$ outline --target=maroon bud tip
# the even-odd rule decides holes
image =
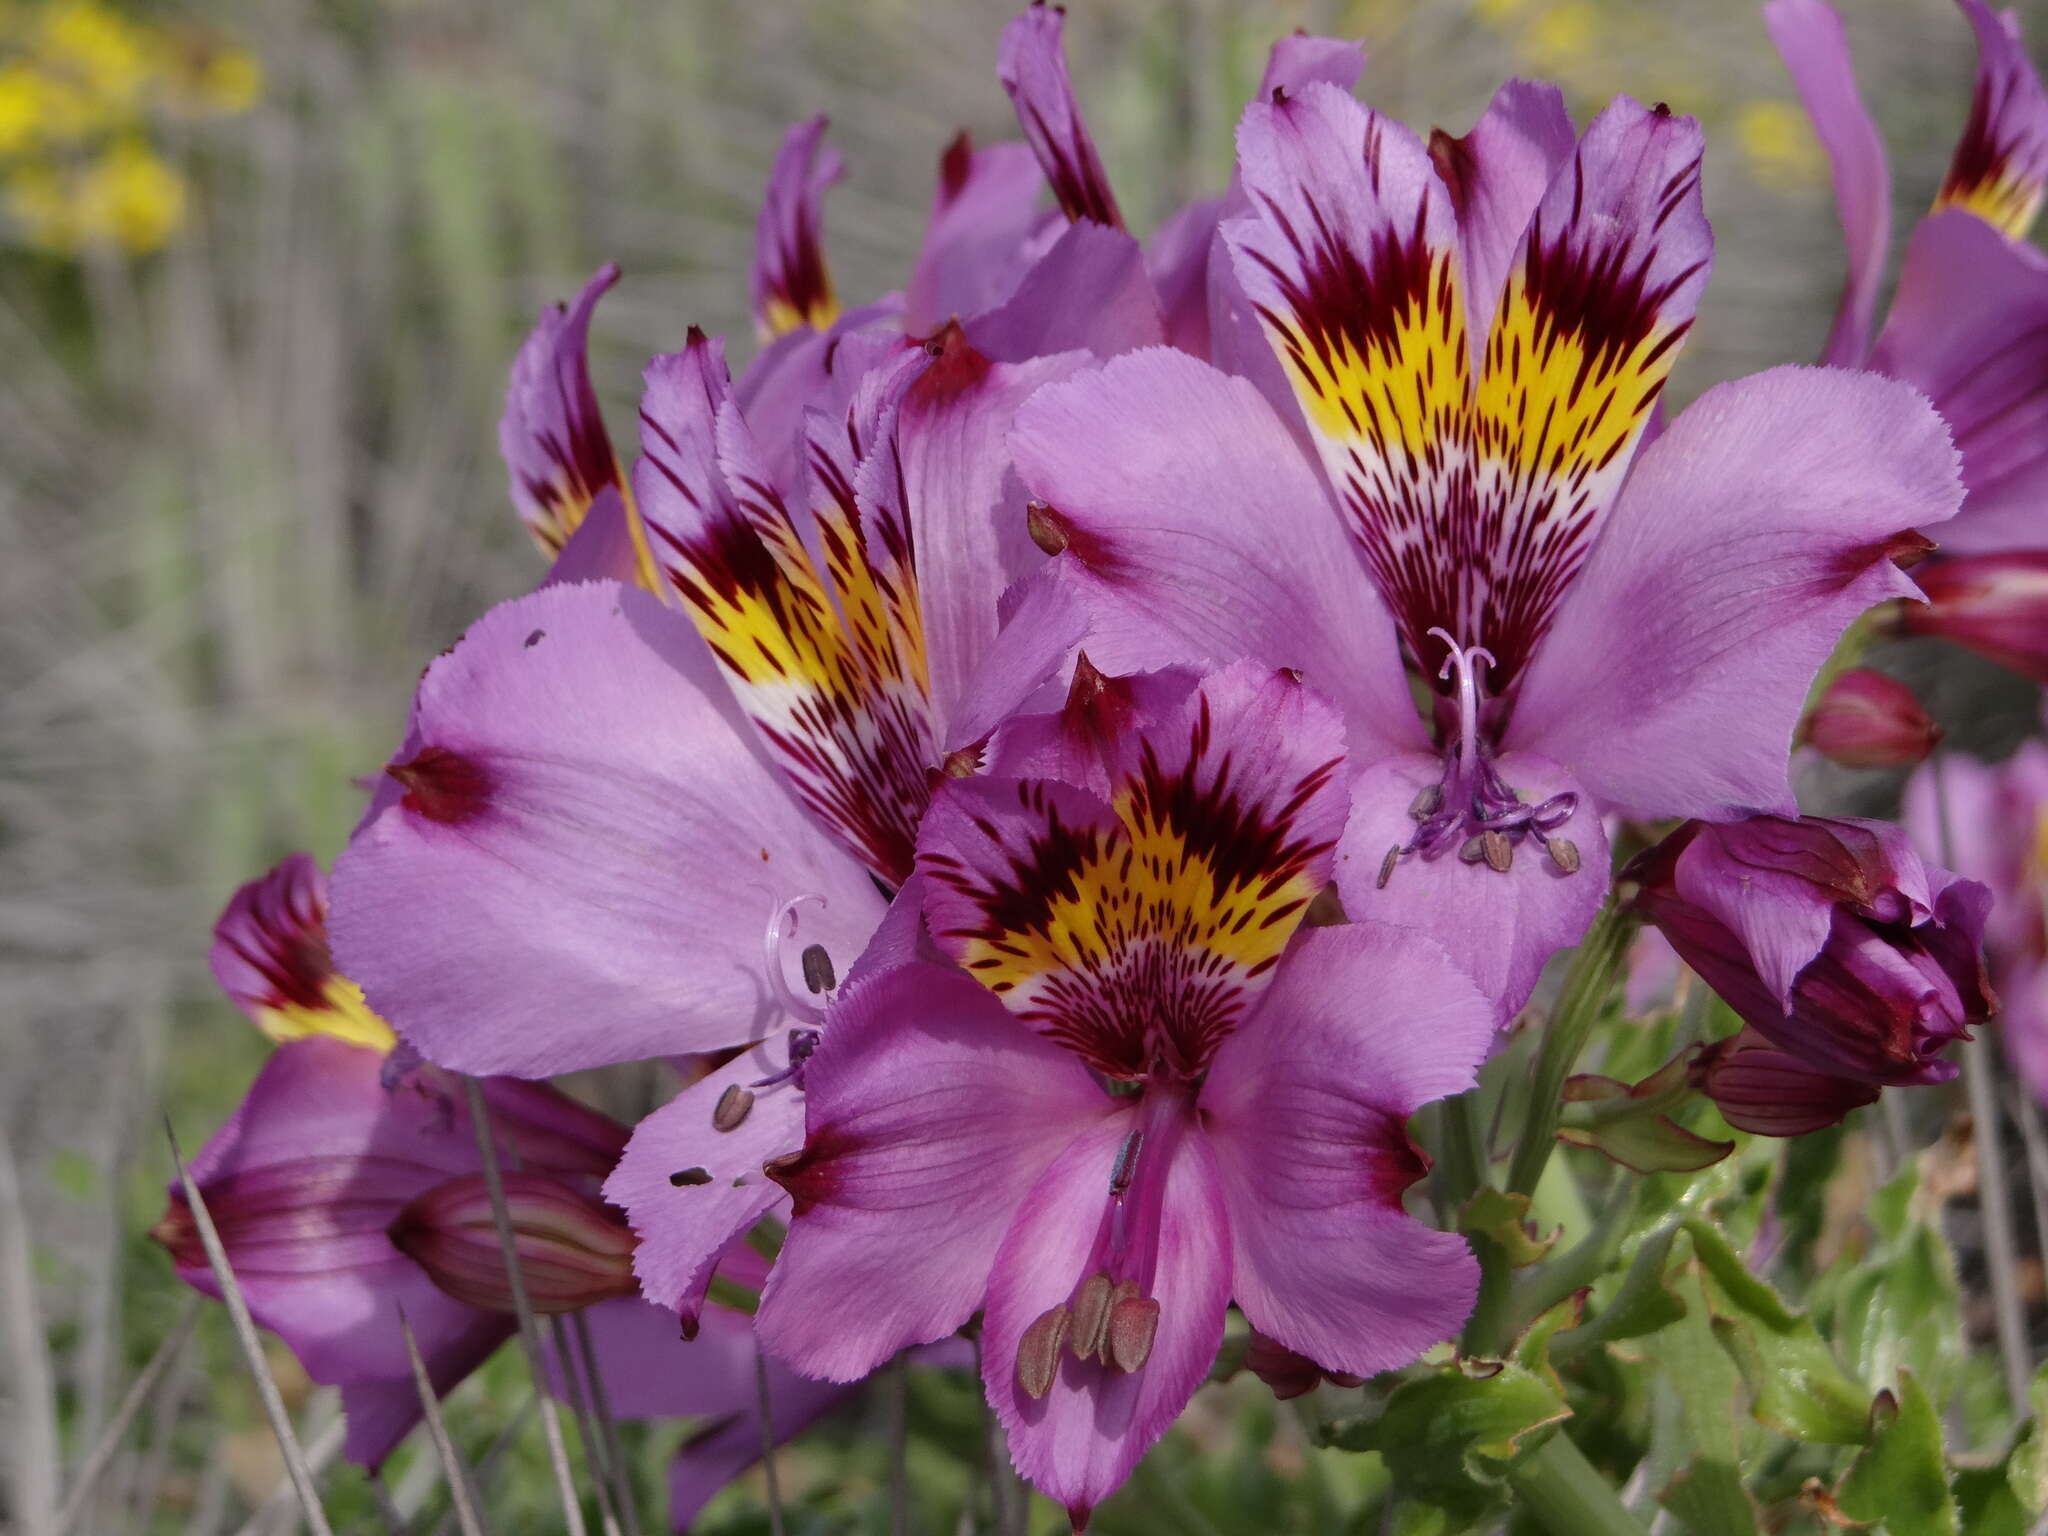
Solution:
[[[168,1252],[175,1264],[182,1268],[204,1268],[209,1263],[192,1213],[181,1193],[169,1198],[164,1214],[149,1230],[148,1235]]]
[[[404,762],[390,764],[385,771],[407,790],[400,800],[405,809],[439,824],[458,825],[475,817],[486,808],[492,788],[489,772],[476,760],[448,749],[429,745]]]
[[[964,189],[971,171],[973,147],[970,133],[963,128],[950,142],[942,153],[939,172],[940,199],[942,203],[952,203]]]
[[[1061,1349],[1066,1339],[1070,1324],[1069,1310],[1063,1303],[1046,1310],[1026,1328],[1019,1341],[1016,1360],[1016,1378],[1021,1391],[1034,1400],[1042,1399],[1049,1393],[1057,1372]]]
[[[1925,760],[1944,735],[1905,683],[1869,668],[1853,668],[1835,677],[1803,725],[1804,741],[1835,763],[1854,768],[1907,768]]]
[[[994,364],[969,342],[959,319],[956,315],[923,343],[924,350],[933,361],[912,385],[905,401],[928,405],[954,400],[974,390],[988,375]]]
[[[692,324],[686,329],[686,350],[707,345],[709,340],[708,335],[700,325]]]
[[[1157,1332],[1161,1306],[1154,1297],[1130,1296],[1117,1301],[1111,1310],[1108,1322],[1107,1352],[1110,1362],[1128,1375],[1142,1368],[1149,1358]]]

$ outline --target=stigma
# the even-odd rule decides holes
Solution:
[[[1531,840],[1541,845],[1551,864],[1565,875],[1575,874],[1581,865],[1577,845],[1556,834],[1577,810],[1578,794],[1568,790],[1534,803],[1524,800],[1498,773],[1480,735],[1482,668],[1494,666],[1494,656],[1481,645],[1461,646],[1441,627],[1428,631],[1448,649],[1438,680],[1455,681],[1456,741],[1446,747],[1442,778],[1418,792],[1408,810],[1417,827],[1411,839],[1388,849],[1377,878],[1377,887],[1386,888],[1401,860],[1412,855],[1431,860],[1456,848],[1459,859],[1505,874],[1511,871],[1518,850]]]

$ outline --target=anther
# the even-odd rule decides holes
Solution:
[[[1402,851],[1401,846],[1390,847],[1381,864],[1376,881],[1376,889],[1383,889],[1387,886],[1400,858]]]
[[[1033,1400],[1044,1398],[1050,1390],[1057,1372],[1060,1352],[1068,1333],[1071,1320],[1069,1310],[1063,1303],[1045,1311],[1025,1329],[1018,1343],[1015,1369],[1017,1384]]]
[[[1582,864],[1578,849],[1572,841],[1562,838],[1552,838],[1545,841],[1546,854],[1559,870],[1567,875],[1577,874]]]
[[[1107,1353],[1108,1361],[1127,1374],[1134,1373],[1143,1367],[1150,1355],[1157,1332],[1160,1316],[1160,1303],[1154,1298],[1133,1295],[1119,1299],[1112,1307],[1108,1324]]]
[[[754,1094],[736,1082],[728,1085],[715,1104],[711,1122],[715,1131],[731,1132],[746,1120],[754,1104]]]
[[[784,940],[794,935],[798,926],[797,908],[808,901],[824,905],[825,897],[808,892],[780,904],[771,918],[764,939],[764,957],[768,980],[777,999],[786,1011],[794,1017],[814,1025],[822,1022],[824,1015],[822,1008],[797,994],[789,984],[783,967],[782,948]],[[810,980],[808,955],[805,956],[806,982]]]
[[[1112,1169],[1109,1184],[1109,1191],[1112,1197],[1121,1197],[1128,1189],[1135,1175],[1137,1160],[1143,1144],[1144,1135],[1142,1130],[1134,1130],[1129,1133],[1120,1147]]]
[[[801,955],[802,970],[807,988],[814,995],[831,992],[836,984],[836,976],[829,953],[821,943],[806,946]]]
[[[1470,864],[1480,862],[1485,856],[1484,834],[1476,834],[1466,839],[1459,849],[1460,860]]]
[[[1034,499],[1027,504],[1027,530],[1034,544],[1047,555],[1057,555],[1067,548],[1069,541],[1067,530],[1047,503]]]
[[[1440,812],[1444,802],[1444,794],[1440,784],[1431,784],[1423,787],[1412,800],[1408,813],[1412,819],[1418,822],[1425,822]]]
[[[1097,1272],[1084,1281],[1072,1300],[1072,1318],[1071,1347],[1077,1358],[1085,1360],[1102,1353],[1113,1299],[1114,1286],[1106,1273]]]
[[[670,1184],[675,1187],[692,1187],[710,1184],[713,1176],[703,1167],[697,1166],[672,1173],[669,1177]]]
[[[1513,845],[1506,833],[1490,829],[1479,835],[1482,847],[1482,855],[1488,867],[1499,873],[1506,873],[1511,869],[1513,857]]]

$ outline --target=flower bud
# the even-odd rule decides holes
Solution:
[[[1804,741],[1836,764],[1853,768],[1907,768],[1924,761],[1944,734],[1906,685],[1883,673],[1867,668],[1853,668],[1835,677],[1804,723]]]
[[[1691,1066],[1692,1085],[1715,1102],[1725,1120],[1735,1128],[1755,1134],[1782,1137],[1801,1135],[1836,1123],[1851,1111],[1878,1099],[1878,1087],[1814,1067],[1746,1029],[1736,1036],[1707,1047]]]
[[[1626,875],[1640,884],[1638,905],[1684,959],[1758,1035],[1809,1068],[1874,1086],[1944,1082],[1958,1070],[1938,1053],[1989,1017],[1996,1005],[1982,967],[1981,938],[1991,899],[1987,887],[1921,861],[1902,830],[1890,823],[1830,818],[1760,816],[1731,824],[1687,823],[1632,864]]]
[[[2048,551],[2017,551],[2004,553],[1935,559],[1913,572],[1927,603],[1906,603],[1898,621],[1904,633],[1945,637],[2035,681],[2048,683]]]
[[[1277,1399],[1286,1400],[1305,1395],[1327,1382],[1338,1386],[1354,1388],[1361,1384],[1361,1377],[1325,1370],[1313,1361],[1254,1329],[1250,1334],[1244,1365],[1271,1389]]]
[[[544,1174],[509,1171],[502,1177],[514,1243],[531,1308],[539,1314],[565,1313],[637,1291],[631,1262],[636,1240],[622,1219],[609,1207]],[[508,1313],[515,1310],[488,1189],[481,1174],[468,1174],[440,1183],[409,1203],[387,1230],[391,1241],[419,1265],[440,1289],[457,1300],[483,1310]]]

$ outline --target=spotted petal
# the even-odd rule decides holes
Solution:
[[[593,500],[607,487],[624,487],[625,478],[609,439],[590,378],[587,357],[589,324],[596,302],[619,280],[619,267],[609,263],[592,276],[571,305],[552,305],[544,312],[514,361],[499,429],[500,449],[510,474],[513,503],[535,539],[549,555],[556,554],[585,517]]]
[[[2016,14],[1995,12],[1984,0],[1957,0],[1978,36],[1979,61],[1970,113],[1934,207],[1959,209],[1974,214],[2012,239],[2023,239],[2031,226],[2048,183],[2048,95],[2022,44]]]
[[[384,1052],[396,1042],[391,1027],[368,1008],[358,986],[335,969],[327,935],[328,896],[325,876],[310,855],[296,852],[265,875],[238,888],[216,923],[210,960],[219,985],[266,1035],[279,1042],[319,1033]]]
[[[802,327],[823,331],[836,319],[839,308],[822,248],[822,203],[825,190],[842,175],[843,163],[837,151],[822,144],[827,120],[819,115],[788,130],[774,162],[757,227],[755,259],[751,278],[753,310],[759,332],[765,340]]]
[[[1342,760],[1342,727],[1333,708],[1290,677],[1247,662],[1209,678],[1164,726],[1126,738],[1110,802],[1054,781],[974,779],[949,782],[935,799],[919,843],[919,870],[927,878],[926,915],[934,938],[1023,1020],[1112,1077],[1139,1078],[1159,1062],[1192,1074],[1240,1020],[1327,877],[1345,806],[1335,775]]]

